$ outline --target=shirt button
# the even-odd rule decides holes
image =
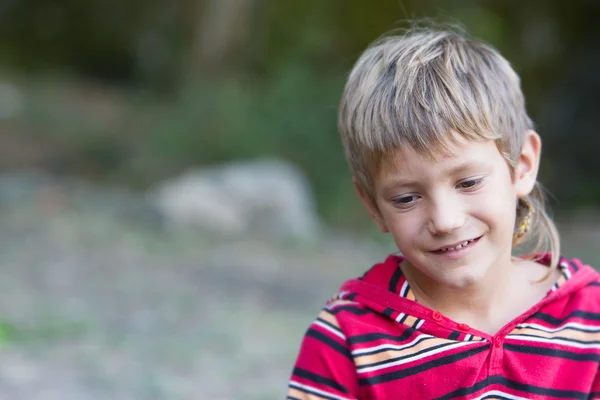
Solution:
[[[470,329],[470,326],[466,324],[462,323],[458,324],[458,326],[460,330],[466,331]]]
[[[437,321],[441,321],[443,318],[440,312],[436,311],[435,310],[432,314],[432,316],[433,320]]]
[[[496,337],[494,341],[494,344],[496,348],[500,348],[502,345],[502,341],[500,337]]]

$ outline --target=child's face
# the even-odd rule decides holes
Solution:
[[[414,267],[434,281],[449,287],[462,288],[478,282],[493,270],[507,266],[511,259],[512,239],[516,213],[517,198],[527,195],[535,184],[540,151],[539,135],[528,131],[523,149],[512,180],[508,164],[498,150],[494,141],[475,142],[460,138],[449,146],[450,152],[433,161],[409,148],[395,151],[391,160],[384,162],[375,178],[375,198],[379,212],[372,208],[360,190],[362,197],[381,230],[392,234],[399,250]]]

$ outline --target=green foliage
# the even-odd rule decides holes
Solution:
[[[69,340],[80,336],[87,328],[81,323],[62,320],[62,321],[51,320],[45,321],[40,321],[33,325],[20,325],[8,320],[0,320],[0,346],[5,345],[9,345],[17,342],[22,343],[47,342],[52,341]]]
[[[51,161],[41,165],[54,171],[142,187],[191,167],[238,159],[275,156],[291,160],[307,173],[317,193],[320,210],[328,221],[346,227],[365,227],[368,218],[356,199],[336,130],[336,109],[347,72],[364,48],[383,33],[426,17],[438,22],[463,25],[471,34],[499,48],[511,61],[521,76],[532,117],[553,135],[544,136],[545,154],[558,162],[542,164],[542,177],[547,179],[551,190],[562,189],[564,180],[571,180],[568,199],[563,199],[561,205],[594,204],[600,201],[591,176],[573,172],[596,169],[597,165],[574,160],[564,161],[563,150],[568,147],[573,159],[592,159],[563,133],[565,123],[551,118],[561,106],[547,105],[546,127],[542,118],[550,87],[559,80],[561,68],[569,67],[579,45],[597,33],[597,24],[579,22],[593,19],[589,7],[564,7],[562,2],[523,3],[452,0],[442,3],[431,0],[383,0],[373,3],[357,0],[286,2],[272,0],[256,1],[250,9],[249,28],[231,27],[242,36],[223,58],[209,69],[192,57],[205,15],[209,1],[142,2],[138,0],[77,2],[73,0],[49,5],[29,0],[0,8],[0,54],[4,63],[22,71],[66,71],[67,78],[36,81],[26,74],[24,109],[13,126],[18,134],[29,138],[51,155]],[[83,81],[120,82],[113,99],[107,100],[114,110],[107,115],[95,106],[85,107],[91,96],[79,99],[72,93],[57,94],[57,86],[70,86],[74,80],[75,71]],[[574,94],[567,79],[557,97],[578,96],[590,87],[582,84]],[[580,132],[596,124],[589,120]],[[559,39],[548,45],[546,36]]]
[[[340,205],[348,203],[352,188],[336,127],[337,102],[343,85],[343,74],[320,76],[307,66],[290,63],[269,80],[259,85],[254,81],[228,77],[212,82],[201,81],[184,87],[175,100],[162,106],[143,103],[137,105],[134,114],[139,122],[136,130],[143,133],[144,140],[136,141],[130,150],[130,160],[123,173],[142,185],[177,172],[193,165],[207,165],[231,160],[278,156],[296,164],[308,175],[317,193],[321,212],[337,222],[351,221],[355,218],[343,217]],[[352,208],[358,204],[351,201]]]
[[[0,344],[10,343],[17,339],[18,335],[17,333],[18,331],[14,324],[10,322],[6,321],[0,321]]]

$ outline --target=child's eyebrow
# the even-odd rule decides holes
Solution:
[[[454,175],[475,169],[480,169],[486,167],[487,163],[481,162],[468,161],[463,163],[443,170],[444,175],[449,176]]]
[[[419,182],[415,180],[411,180],[393,179],[394,180],[385,181],[381,187],[384,192],[390,191],[396,189],[404,187],[411,187],[418,186]]]
[[[477,169],[482,170],[480,169],[486,168],[487,164],[483,162],[478,162],[468,161],[442,170],[442,176],[445,177],[453,176],[470,171]],[[383,182],[382,187],[381,185],[383,191],[388,191],[399,188],[404,187],[410,187],[419,186],[420,182],[416,180],[397,178],[393,178]]]

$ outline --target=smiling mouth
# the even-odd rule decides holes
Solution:
[[[443,247],[433,251],[434,253],[438,253],[439,254],[462,249],[468,247],[479,240],[482,236],[479,236],[479,237],[472,239],[467,240],[451,247]]]

